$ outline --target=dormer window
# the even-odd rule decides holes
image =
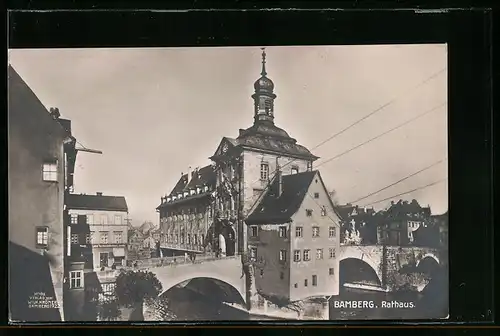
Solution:
[[[298,174],[299,170],[300,169],[296,166],[295,166],[291,168],[291,174]]]
[[[206,192],[210,189],[209,188],[206,184],[204,187],[204,191]]]
[[[180,192],[177,197],[178,197],[178,199],[182,198],[183,196],[182,192],[181,194]]]
[[[201,188],[199,187],[196,188],[196,193],[200,194],[199,193],[201,192]]]
[[[166,201],[167,199],[167,202],[169,202],[173,199],[171,197],[167,197]]]
[[[193,195],[197,192],[193,189],[191,189],[190,192],[191,195]]]
[[[185,191],[183,196],[185,197],[189,196],[189,192],[187,191]]]

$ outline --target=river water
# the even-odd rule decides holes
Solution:
[[[448,316],[448,284],[442,279],[436,279],[421,293],[410,292],[404,293],[384,293],[355,289],[342,288],[339,296],[331,297],[329,313],[330,320],[358,320],[417,319],[442,319]],[[169,309],[175,316],[175,321],[214,321],[273,320],[277,319],[254,316],[246,312],[224,305],[218,300],[203,296],[186,288],[173,288],[166,293],[169,302]],[[357,308],[345,307],[347,302],[360,302],[373,303],[373,307]],[[401,308],[391,307],[399,304]]]

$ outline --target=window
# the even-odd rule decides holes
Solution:
[[[196,245],[198,244],[198,236],[197,235],[193,235],[194,241],[193,243]]]
[[[335,258],[336,253],[335,252],[335,248],[329,248],[329,257],[331,258]]]
[[[79,239],[78,234],[72,234],[71,237],[71,243],[73,244],[77,244],[79,243]]]
[[[314,194],[314,198],[317,199],[319,198],[319,193],[317,192],[315,193]]]
[[[257,257],[257,248],[254,247],[250,249],[250,255],[252,259],[256,259]]]
[[[257,237],[258,235],[258,227],[256,226],[252,226],[250,227],[251,233],[251,237]]]
[[[85,243],[87,244],[91,244],[91,238],[92,238],[90,233],[87,233],[85,239]]]
[[[307,249],[303,251],[303,260],[305,261],[309,261],[310,259],[310,251],[311,250]]]
[[[286,252],[288,251],[284,250],[280,250],[279,254],[279,258],[280,262],[286,262],[287,253]]]
[[[313,212],[313,210],[311,209],[306,209],[306,213],[307,217],[311,217]]]
[[[281,226],[280,228],[279,226],[279,237],[282,238],[286,238],[287,234],[286,236],[287,231],[285,226]]]
[[[321,216],[326,216],[327,214],[326,208],[327,207],[323,206],[321,208]]]
[[[70,274],[70,288],[74,289],[79,288],[83,288],[83,286],[82,271],[71,271]]]
[[[323,249],[317,249],[316,252],[316,259],[319,260],[323,259]]]
[[[103,283],[102,286],[103,294],[108,295],[110,295],[114,293],[115,287],[115,283]]]
[[[113,232],[113,233],[115,241],[115,243],[119,244],[122,243],[122,232],[118,231],[117,231]]]
[[[88,214],[87,216],[86,214],[86,223],[89,224],[94,224],[93,220],[93,216],[92,214]]]
[[[298,237],[302,237],[303,235],[303,228],[301,227],[296,227],[295,232],[295,236]]]
[[[108,223],[108,216],[105,214],[101,214],[100,218],[101,220],[101,224],[107,225]]]
[[[57,182],[58,180],[58,171],[57,162],[51,162],[49,163],[44,163],[43,166],[43,180],[46,181]]]
[[[329,227],[329,237],[332,238],[336,237],[336,227]]]
[[[299,262],[301,259],[301,254],[300,250],[295,250],[294,253],[294,262]]]
[[[71,214],[70,217],[70,223],[73,224],[77,224],[78,222],[78,215],[76,214]]]
[[[291,174],[297,174],[299,171],[298,167],[295,166],[291,168]]]
[[[283,280],[284,278],[284,272],[280,272],[280,280]]]
[[[187,234],[187,244],[191,244],[191,234]]]
[[[46,227],[38,227],[36,228],[37,236],[37,245],[46,247],[48,244],[48,228]]]
[[[298,288],[298,284],[296,282],[294,285],[294,288]]]
[[[261,163],[260,172],[260,176],[261,180],[268,180],[269,176],[269,165],[266,163]]]
[[[308,285],[308,279],[305,279],[304,282],[304,287],[307,287]]]
[[[122,223],[122,216],[120,215],[116,215],[114,216],[115,222],[115,224],[121,225]]]
[[[315,226],[316,227],[312,227],[312,237],[319,237],[320,235],[319,227]]]
[[[334,275],[334,268],[329,268],[329,275]]]
[[[262,268],[260,271],[260,275],[262,278],[264,274],[264,270]]]
[[[92,244],[94,243],[95,239],[95,233],[94,231],[90,231],[90,239],[89,243]]]
[[[317,286],[317,275],[312,275],[312,286]]]
[[[108,242],[108,233],[106,232],[100,232],[100,243],[105,244],[109,243]]]

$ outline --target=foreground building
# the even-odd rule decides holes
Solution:
[[[63,298],[64,289],[69,285],[65,268],[66,242],[66,234],[64,228],[64,206],[65,198],[72,186],[72,174],[76,157],[75,140],[71,134],[71,126],[69,120],[61,119],[56,109],[49,113],[33,92],[9,64],[8,69],[8,183],[9,203],[8,207],[9,219],[9,311],[11,319],[15,321],[65,321]]]
[[[316,181],[320,180],[319,174],[313,171],[313,164],[318,158],[285,131],[275,125],[275,105],[274,82],[267,77],[265,52],[263,52],[261,77],[254,83],[253,106],[253,125],[245,129],[240,129],[237,138],[223,137],[211,158],[212,164],[182,175],[170,193],[161,198],[161,203],[158,207],[162,232],[161,247],[166,248],[173,253],[218,251],[223,255],[243,254],[250,263],[256,262],[249,252],[254,250],[255,239],[250,243],[247,218],[250,222],[256,206],[266,197],[271,186],[275,184],[278,174],[286,184],[291,174],[314,180],[314,193],[319,193],[328,215],[335,217],[330,198],[324,187],[316,187]],[[309,281],[317,283],[317,290],[310,291],[311,295],[331,295],[335,293],[336,261],[334,256],[332,260],[309,264],[318,266],[317,270],[308,269],[313,273],[307,276]],[[287,278],[280,279],[280,272],[270,271],[267,281],[276,281],[275,286],[282,286],[289,299],[303,297],[307,291],[298,283],[305,280],[293,263],[289,265]],[[286,194],[281,209],[293,209],[290,218],[297,211],[302,214],[303,207],[311,207],[310,203],[301,195]],[[336,249],[338,244],[338,234],[335,239],[313,237],[324,249]],[[284,249],[290,254],[292,250],[316,250],[307,239],[303,244]],[[271,265],[281,250],[271,250],[261,255]],[[261,218],[259,225],[275,225],[272,218]],[[327,215],[318,224],[327,231]],[[326,285],[324,274],[332,272],[330,285]],[[262,284],[260,289],[274,293],[273,287]],[[310,183],[301,186],[308,190]],[[289,223],[287,229],[294,229]],[[312,275],[318,276],[313,281]],[[323,283],[319,285],[320,276]]]
[[[318,170],[283,176],[279,173],[259,200],[255,208],[246,220],[248,227],[248,244],[256,272],[255,281],[257,291],[264,294],[267,298],[292,301],[296,301],[316,296],[338,295],[339,269],[338,251],[340,247],[339,230],[340,220]]]

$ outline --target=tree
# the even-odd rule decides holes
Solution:
[[[118,304],[125,307],[133,309],[130,320],[136,320],[140,321],[144,320],[143,311],[143,306],[145,301],[154,301],[162,291],[162,285],[154,273],[150,272],[127,270],[129,271],[123,271],[117,276],[115,291]]]
[[[119,308],[118,302],[115,297],[115,299],[108,300],[100,302],[97,309],[97,313],[99,320],[104,321],[114,321],[118,320],[121,314],[121,312]]]

